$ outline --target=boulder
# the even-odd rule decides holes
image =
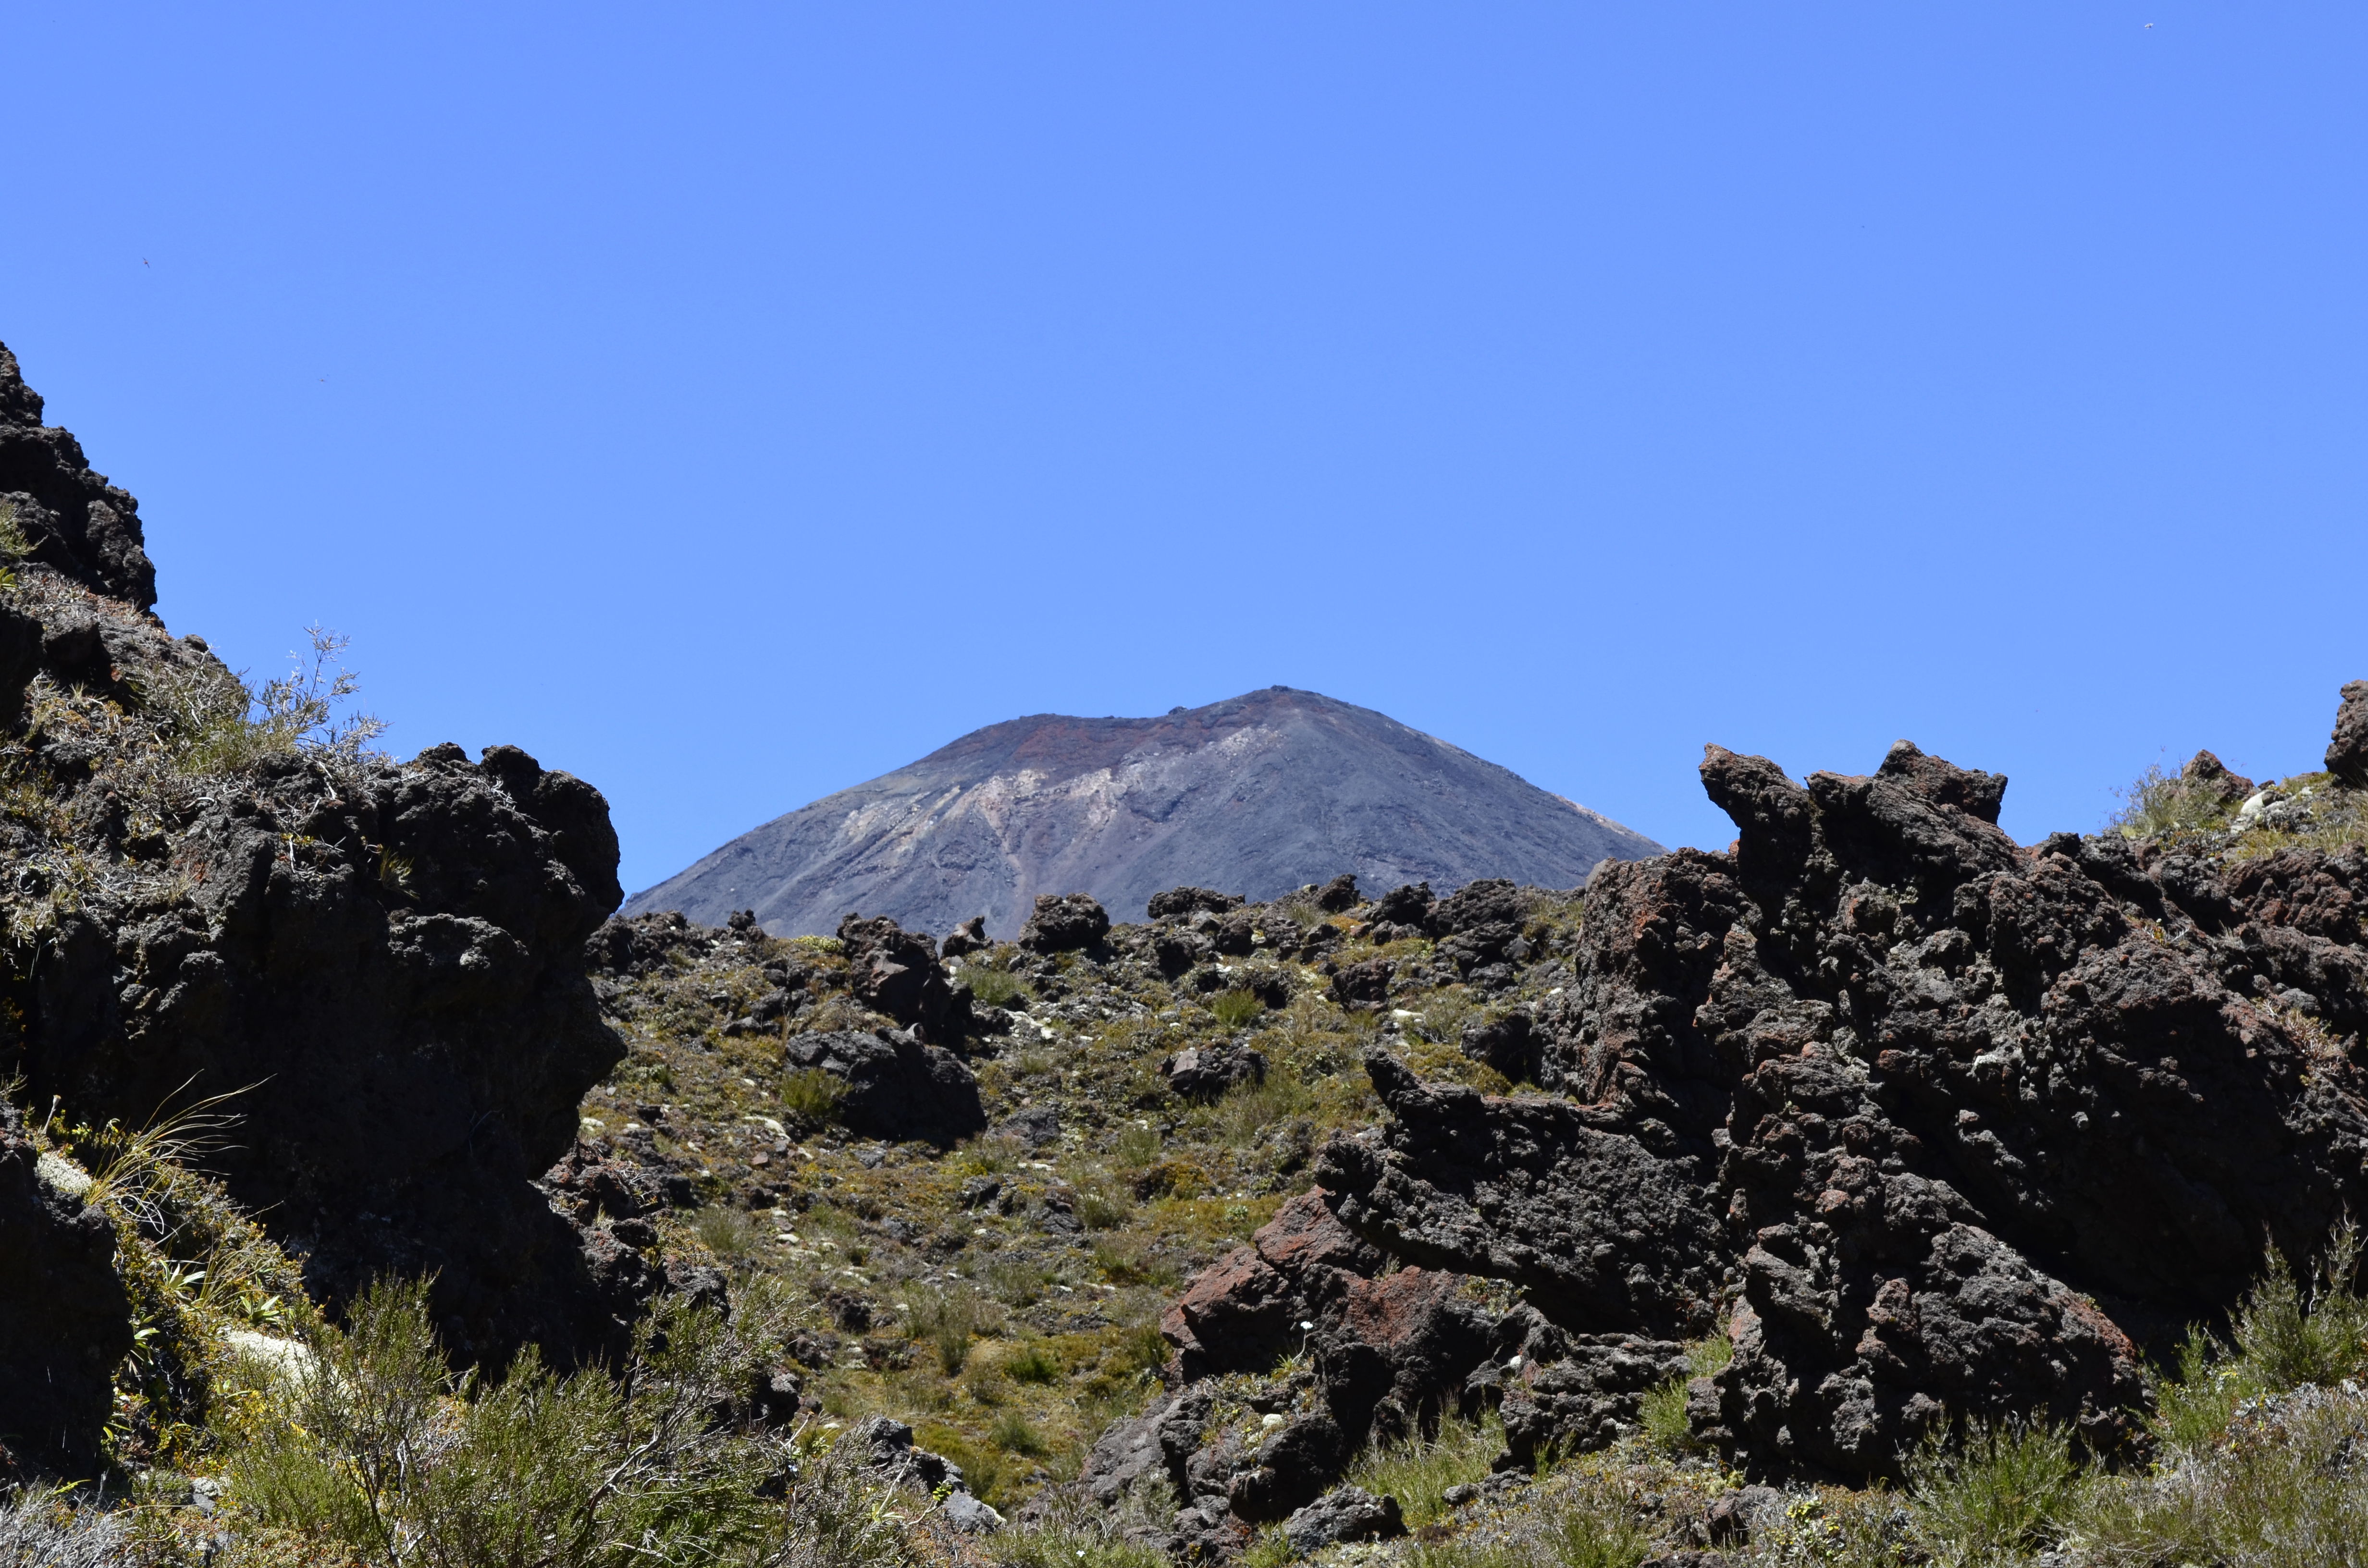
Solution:
[[[13,503],[17,527],[33,548],[30,560],[146,612],[155,602],[154,567],[147,556],[135,499],[90,468],[75,437],[64,429],[42,426],[43,400],[24,383],[16,356],[0,344],[0,503]]]
[[[1268,1064],[1262,1052],[1240,1045],[1214,1044],[1190,1048],[1163,1059],[1159,1071],[1172,1091],[1186,1099],[1210,1100],[1238,1085],[1263,1083]]]
[[[1223,1371],[1262,1371],[1305,1342],[1317,1316],[1337,1308],[1354,1278],[1377,1267],[1380,1256],[1340,1223],[1319,1187],[1290,1199],[1251,1240],[1190,1280],[1182,1296],[1161,1319],[1161,1332],[1175,1350],[1180,1376],[1188,1381]]]
[[[1395,1497],[1374,1495],[1358,1487],[1340,1487],[1291,1514],[1282,1530],[1293,1552],[1304,1557],[1336,1543],[1395,1539],[1406,1533],[1400,1507]]]
[[[945,1147],[985,1130],[986,1122],[974,1075],[951,1051],[916,1040],[905,1032],[814,1031],[791,1037],[783,1049],[785,1072],[822,1071],[846,1085],[835,1109],[837,1117],[852,1132],[893,1142],[919,1141]]]
[[[884,1415],[874,1415],[858,1424],[840,1441],[865,1467],[895,1483],[913,1485],[931,1493],[942,1487],[955,1493],[968,1492],[966,1478],[960,1466],[939,1455],[916,1446],[911,1426]]]
[[[1427,928],[1435,902],[1428,881],[1402,885],[1375,900],[1368,916],[1369,920],[1377,925],[1408,926],[1418,929]]]
[[[2257,786],[2253,780],[2232,772],[2210,750],[2201,750],[2182,767],[2180,778],[2180,786],[2192,795],[2215,801],[2224,808],[2233,810],[2255,792]]]
[[[2340,709],[2330,743],[2325,755],[2324,767],[2339,779],[2355,788],[2368,789],[2368,681],[2352,681],[2341,687]]]
[[[864,920],[852,913],[841,920],[836,933],[848,960],[849,986],[859,1003],[913,1029],[933,1044],[951,1045],[960,1043],[970,1028],[970,993],[952,986],[928,937],[903,931],[893,919]]]
[[[1354,874],[1345,873],[1334,878],[1315,893],[1315,906],[1327,914],[1340,914],[1353,907],[1360,901]]]
[[[1028,951],[1048,954],[1088,949],[1100,944],[1110,929],[1110,920],[1100,903],[1085,892],[1062,895],[1041,895],[1035,900],[1034,910],[1019,935],[1018,945]]]
[[[1215,951],[1212,938],[1201,932],[1178,926],[1164,926],[1155,931],[1152,939],[1154,960],[1163,975],[1171,982],[1208,959]]]
[[[1390,983],[1395,972],[1395,964],[1388,959],[1373,959],[1342,967],[1330,980],[1326,993],[1329,998],[1343,1008],[1354,1011],[1377,1011],[1387,1006]]]
[[[948,936],[940,946],[939,956],[948,960],[990,948],[993,944],[985,932],[985,916],[980,915],[960,924]]]

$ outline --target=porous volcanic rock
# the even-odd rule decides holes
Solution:
[[[456,1357],[500,1360],[530,1340],[558,1361],[614,1348],[634,1304],[598,1289],[578,1235],[529,1183],[574,1143],[576,1100],[622,1056],[584,973],[584,942],[618,898],[616,841],[598,792],[510,747],[490,748],[480,764],[449,744],[336,779],[298,756],[260,764],[252,790],[199,807],[175,848],[190,886],[171,906],[72,912],[27,960],[25,1068],[31,1094],[60,1096],[85,1116],[143,1124],[162,1108],[233,1090],[240,1132],[206,1163],[303,1266],[308,1288],[336,1305],[380,1274],[432,1275],[438,1324]]]
[[[43,400],[23,382],[17,357],[0,343],[0,505],[12,506],[17,526],[33,548],[29,559],[145,612],[156,602],[154,568],[146,553],[135,499],[92,470],[72,432],[42,425]]]
[[[894,1142],[924,1141],[944,1147],[985,1130],[986,1123],[975,1078],[961,1060],[943,1048],[921,1043],[904,1031],[867,1032],[844,1030],[813,1032],[791,1037],[785,1046],[784,1066],[790,1072],[821,1071],[847,1085],[836,1109],[839,1119],[854,1132]]]
[[[2356,788],[2368,789],[2368,681],[2353,681],[2341,687],[2341,701],[2330,743],[2325,756],[2324,765],[2336,778]]]
[[[112,1369],[133,1346],[131,1302],[114,1265],[117,1236],[105,1216],[41,1178],[36,1147],[26,1138],[13,1108],[0,1101],[0,1479],[23,1480],[28,1472],[88,1477],[99,1467],[101,1431],[112,1412]]]
[[[863,1005],[910,1028],[917,1028],[927,1041],[945,1045],[958,1045],[971,1028],[970,991],[951,984],[928,936],[902,931],[892,919],[865,919],[852,914],[840,922],[837,934],[848,961],[853,994]]]
[[[1395,1496],[1376,1496],[1360,1487],[1342,1487],[1293,1512],[1282,1528],[1292,1550],[1303,1557],[1339,1542],[1376,1540],[1395,1538],[1406,1534],[1401,1509]]]
[[[599,792],[512,747],[494,746],[473,764],[456,745],[433,746],[405,764],[325,744],[243,759],[176,754],[201,712],[244,714],[246,696],[200,638],[171,638],[150,612],[155,590],[133,500],[90,470],[72,435],[40,426],[40,405],[0,347],[0,494],[32,547],[0,618],[0,706],[17,710],[10,765],[50,794],[48,813],[0,823],[12,919],[4,994],[23,1028],[10,1032],[0,1069],[80,1120],[140,1127],[215,1095],[237,1125],[203,1161],[302,1267],[308,1289],[334,1310],[379,1275],[431,1276],[439,1332],[456,1358],[499,1362],[529,1340],[560,1364],[621,1349],[636,1295],[607,1288],[592,1256],[612,1242],[577,1232],[531,1183],[573,1144],[577,1098],[622,1055],[586,978],[586,939],[619,901],[617,842]],[[40,684],[47,718],[20,701],[28,681]]]
[[[2099,1449],[2123,1442],[2145,1399],[2135,1349],[2226,1308],[2261,1265],[2262,1243],[2306,1258],[2342,1213],[2368,1207],[2368,1096],[2358,1041],[2368,1017],[2357,849],[2208,863],[2150,843],[2064,835],[2021,848],[1995,826],[2005,782],[1898,744],[1873,775],[1789,780],[1772,763],[1709,748],[1703,784],[1739,829],[1735,850],[1607,866],[1588,889],[1575,987],[1538,1011],[1542,1083],[1571,1098],[1496,1097],[1420,1082],[1385,1053],[1367,1062],[1395,1120],[1380,1140],[1334,1140],[1317,1168],[1341,1221],[1379,1246],[1425,1265],[1515,1282],[1574,1346],[1615,1330],[1668,1343],[1724,1321],[1736,1354],[1689,1404],[1697,1424],[1755,1474],[1896,1475],[1904,1452],[1943,1415],[2038,1414],[2071,1423]],[[1531,1380],[1595,1385],[1596,1374],[1548,1374]]]
[[[1048,954],[1087,949],[1102,941],[1110,929],[1110,919],[1101,905],[1088,894],[1079,892],[1064,895],[1042,895],[1036,899],[1033,911],[1016,939],[1019,946],[1030,951]]]

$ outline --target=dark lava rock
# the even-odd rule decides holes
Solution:
[[[1264,1055],[1256,1050],[1234,1045],[1221,1044],[1189,1048],[1163,1060],[1159,1071],[1172,1091],[1187,1099],[1213,1099],[1237,1085],[1263,1083],[1268,1066]]]
[[[1389,987],[1395,970],[1394,962],[1385,959],[1373,959],[1343,967],[1331,978],[1326,994],[1337,1005],[1350,1010],[1377,1011],[1387,1005]]]
[[[1164,976],[1172,981],[1208,959],[1214,952],[1214,945],[1210,936],[1188,928],[1171,926],[1156,929],[1152,938],[1154,959]]]
[[[903,931],[894,921],[883,918],[866,920],[851,914],[840,922],[836,934],[849,962],[849,984],[858,1002],[916,1029],[931,1043],[950,1045],[961,1042],[970,1025],[969,991],[952,986],[927,935]]]
[[[23,1135],[14,1108],[0,1103],[0,1473],[23,1470],[85,1479],[101,1465],[101,1431],[112,1413],[111,1372],[132,1346],[131,1311],[126,1290],[114,1267],[116,1234],[105,1216],[40,1178],[36,1148]]]
[[[1934,759],[1902,743],[1873,776],[1791,781],[1773,764],[1711,748],[1703,783],[1739,829],[1735,851],[1607,866],[1589,881],[1571,994],[1537,1005],[1538,1081],[1572,1099],[1498,1098],[1418,1082],[1386,1055],[1368,1062],[1395,1121],[1378,1140],[1334,1140],[1316,1169],[1343,1223],[1414,1263],[1516,1282],[1568,1341],[1504,1393],[1510,1432],[1544,1420],[1557,1437],[1595,1443],[1628,1418],[1620,1405],[1682,1339],[1702,1333],[1733,1277],[1732,1364],[1691,1390],[1690,1418],[1755,1475],[1884,1476],[1942,1414],[2044,1414],[2110,1451],[2145,1401],[2133,1336],[2158,1345],[2231,1303],[2260,1266],[2263,1238],[2292,1257],[2316,1252],[2340,1214],[2368,1206],[2368,1089],[2357,1054],[2322,1043],[2368,1027],[2359,855],[2290,851],[2223,869],[2114,835],[2018,847],[1995,826],[2005,780]],[[2318,1008],[2321,1037],[2296,1021],[2297,992]]]
[[[926,1492],[944,1487],[955,1492],[967,1492],[967,1483],[962,1468],[950,1460],[915,1445],[913,1428],[888,1416],[874,1415],[859,1424],[841,1440],[870,1468],[894,1482],[915,1483]]]
[[[2341,689],[2341,701],[2330,743],[2325,755],[2324,767],[2338,778],[2356,788],[2368,789],[2368,681],[2348,682]]]
[[[1355,906],[1360,901],[1354,874],[1345,873],[1334,878],[1315,892],[1315,901],[1317,907],[1327,914],[1340,914]]]
[[[1462,1034],[1461,1044],[1463,1054],[1490,1067],[1515,1084],[1535,1079],[1540,1059],[1540,1041],[1530,1014],[1515,1009],[1499,1017],[1468,1027]]]
[[[940,946],[939,956],[943,959],[951,959],[991,947],[992,943],[985,932],[985,917],[980,915],[957,926],[948,936]]]
[[[1377,1496],[1354,1486],[1339,1488],[1292,1513],[1282,1530],[1294,1552],[1304,1556],[1338,1543],[1394,1539],[1406,1534],[1400,1507],[1395,1496]]]
[[[1223,915],[1242,907],[1246,901],[1241,895],[1222,893],[1211,889],[1187,886],[1171,889],[1152,894],[1147,902],[1147,916],[1155,922],[1202,911]]]
[[[835,1110],[851,1131],[893,1142],[923,1141],[945,1147],[984,1130],[986,1124],[975,1078],[959,1058],[944,1049],[921,1043],[900,1032],[824,1031],[792,1036],[784,1048],[784,1068],[791,1072],[819,1070],[843,1081],[847,1087]]]
[[[1498,1326],[1499,1348],[1518,1331],[1517,1365],[1491,1364],[1510,1458],[1523,1468],[1532,1468],[1552,1454],[1597,1451],[1640,1429],[1642,1397],[1655,1387],[1681,1373],[1687,1365],[1684,1344],[1632,1335],[1568,1335],[1534,1313],[1525,1319],[1518,1312]]]
[[[1421,1083],[1396,1060],[1376,1051],[1367,1056],[1368,1070],[1395,1119],[1377,1143],[1335,1137],[1318,1158],[1317,1180],[1335,1193],[1337,1212],[1349,1228],[1397,1256],[1435,1267],[1506,1278],[1526,1287],[1538,1308],[1555,1323],[1577,1332],[1630,1329],[1678,1339],[1708,1331],[1720,1281],[1725,1228],[1711,1187],[1715,1170],[1709,1147],[1691,1148],[1663,1123],[1615,1108],[1530,1096],[1492,1100],[1460,1085]]]
[[[1099,903],[1087,894],[1075,893],[1064,895],[1042,895],[1036,898],[1034,911],[1017,937],[1018,945],[1028,950],[1046,954],[1087,949],[1099,944],[1109,933],[1111,920]]]
[[[2210,750],[2201,750],[2183,766],[2180,777],[2181,784],[2190,794],[2215,799],[2223,807],[2234,809],[2256,791],[2256,781],[2232,772]]]
[[[154,569],[146,552],[135,499],[91,470],[75,437],[64,429],[42,426],[43,400],[24,383],[16,357],[0,343],[0,503],[13,504],[17,526],[33,548],[30,559],[144,611],[155,604]]]
[[[439,1332],[457,1358],[498,1362],[529,1341],[558,1363],[621,1351],[640,1287],[586,1254],[610,1244],[569,1225],[531,1183],[574,1144],[579,1097],[623,1056],[586,977],[586,941],[617,901],[617,842],[599,792],[511,747],[490,747],[475,765],[457,746],[436,745],[404,765],[368,763],[337,771],[302,755],[265,758],[235,787],[199,801],[173,847],[188,892],[170,905],[89,903],[14,960],[25,1021],[21,1062],[31,1095],[60,1097],[82,1118],[145,1124],[162,1106],[237,1090],[238,1133],[204,1162],[303,1267],[308,1288],[334,1309],[378,1275],[429,1276]]]
[[[1350,1281],[1377,1268],[1381,1256],[1339,1222],[1318,1188],[1290,1199],[1251,1241],[1192,1278],[1180,1300],[1169,1308],[1161,1322],[1161,1332],[1177,1352],[1179,1374],[1187,1382],[1224,1371],[1262,1369],[1304,1342],[1309,1330],[1300,1328],[1345,1299]]]
[[[1435,901],[1428,881],[1414,884],[1401,885],[1375,901],[1367,917],[1374,924],[1412,926],[1420,929],[1428,928]]]
[[[1026,1108],[1015,1113],[998,1129],[1002,1133],[1024,1142],[1032,1150],[1039,1150],[1060,1142],[1061,1131],[1058,1110],[1054,1106],[1047,1104]]]

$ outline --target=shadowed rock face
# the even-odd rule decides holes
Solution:
[[[492,746],[474,764],[455,745],[432,746],[406,764],[285,755],[203,780],[181,775],[145,744],[143,696],[178,680],[230,680],[200,639],[173,639],[148,611],[155,594],[132,499],[89,471],[72,435],[39,426],[40,405],[0,347],[0,492],[34,549],[0,613],[0,698],[19,776],[41,780],[52,812],[0,823],[11,917],[1,991],[21,1025],[0,1040],[0,1079],[22,1072],[27,1094],[81,1120],[140,1125],[207,1096],[239,1091],[226,1108],[237,1124],[204,1162],[303,1268],[308,1287],[334,1308],[377,1275],[433,1276],[438,1325],[456,1357],[498,1362],[529,1341],[561,1362],[620,1349],[623,1323],[655,1281],[642,1259],[555,1212],[533,1181],[572,1147],[578,1098],[622,1055],[586,978],[586,940],[620,900],[617,841],[598,791],[510,746]],[[57,701],[74,687],[119,704],[120,725],[32,721],[21,698],[45,674]],[[109,1332],[102,1324],[56,1350],[75,1361]],[[51,887],[76,875],[75,895],[38,903]],[[35,1224],[21,1202],[0,1227]]]
[[[14,1109],[0,1102],[0,1479],[22,1479],[25,1470],[86,1475],[98,1466],[102,1428],[112,1412],[110,1371],[132,1345],[130,1301],[113,1266],[117,1237],[104,1216],[40,1178],[36,1148],[23,1134]]]
[[[627,914],[675,909],[709,925],[750,907],[775,936],[830,933],[848,912],[892,917],[905,928],[941,933],[982,912],[994,937],[1014,937],[1042,894],[1089,893],[1120,920],[1141,919],[1152,893],[1184,884],[1205,884],[1262,900],[1349,870],[1368,888],[1427,881],[1443,892],[1485,877],[1556,888],[1577,886],[1601,859],[1652,856],[1659,846],[1605,817],[1533,787],[1508,771],[1373,712],[1309,692],[1276,687],[1155,719],[1023,718],[976,732],[898,771],[816,802],[755,830],[628,903]]]
[[[60,1096],[82,1116],[142,1124],[161,1107],[237,1089],[238,1132],[207,1164],[303,1265],[309,1288],[336,1304],[377,1274],[437,1274],[435,1306],[456,1355],[499,1360],[530,1339],[562,1360],[612,1346],[620,1309],[593,1288],[576,1234],[529,1183],[574,1142],[575,1102],[623,1053],[598,1014],[584,969],[583,944],[615,900],[615,841],[598,791],[510,748],[495,748],[481,766],[446,745],[336,783],[294,757],[267,767],[254,793],[200,808],[176,846],[192,885],[172,907],[94,905],[68,916],[26,964],[30,982],[22,1066],[34,1096]],[[391,856],[411,868],[400,888],[379,871]]]

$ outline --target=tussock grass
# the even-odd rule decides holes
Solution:
[[[970,988],[973,1002],[981,1006],[1008,1007],[1016,1001],[1033,1002],[1032,992],[1020,977],[1007,971],[979,964],[965,964],[961,971],[960,982]]]
[[[1657,1448],[1673,1454],[1692,1451],[1702,1446],[1692,1433],[1686,1412],[1689,1383],[1694,1379],[1711,1375],[1724,1369],[1733,1358],[1733,1344],[1725,1335],[1715,1335],[1687,1345],[1687,1369],[1646,1392],[1640,1404],[1640,1419],[1646,1439]]]
[[[1262,1017],[1266,1009],[1263,1000],[1247,990],[1230,990],[1215,995],[1206,1004],[1209,1013],[1222,1028],[1231,1030],[1245,1028]]]
[[[2082,1493],[2082,1471],[2066,1430],[2051,1425],[2010,1420],[1995,1423],[1973,1422],[1952,1441],[1939,1433],[1930,1438],[1910,1464],[1909,1529],[1915,1543],[1941,1568],[1965,1568],[2019,1561],[2024,1553],[2055,1543],[2066,1533]]]
[[[1474,1423],[1452,1417],[1441,1421],[1436,1438],[1425,1439],[1417,1437],[1370,1449],[1352,1465],[1346,1482],[1379,1495],[1395,1496],[1409,1528],[1429,1523],[1448,1511],[1441,1494],[1451,1486],[1479,1482],[1490,1473],[1494,1459],[1505,1449],[1503,1427],[1493,1413]]]
[[[2133,838],[2196,832],[2225,825],[2232,812],[2230,803],[2217,792],[2195,786],[2157,765],[2150,765],[2129,788],[2116,792],[2123,803],[2108,819],[2108,825]]]
[[[980,1299],[969,1290],[918,1287],[908,1292],[912,1311],[907,1323],[907,1337],[928,1345],[940,1369],[948,1379],[959,1375],[966,1364],[973,1340],[989,1330],[991,1319]]]
[[[824,1123],[832,1119],[845,1093],[844,1082],[821,1069],[807,1069],[784,1076],[780,1086],[780,1100],[782,1107],[812,1122]]]

